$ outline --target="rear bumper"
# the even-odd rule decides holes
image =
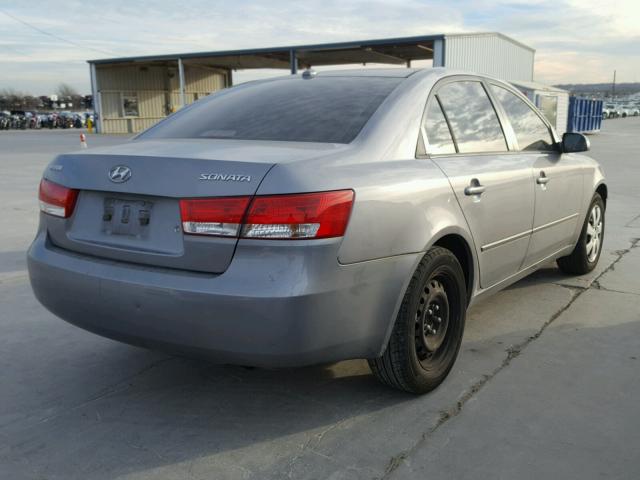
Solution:
[[[240,241],[233,261],[224,274],[214,275],[140,266],[81,255],[54,247],[41,229],[28,252],[28,267],[32,287],[38,300],[55,315],[82,328],[110,338],[141,346],[206,357],[217,362],[264,366],[292,366],[322,363],[352,358],[370,358],[381,354],[406,285],[419,259],[418,253],[346,265],[337,264],[338,240],[315,241],[312,247],[291,242],[284,248],[283,242],[255,241]]]

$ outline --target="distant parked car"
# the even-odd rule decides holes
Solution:
[[[61,111],[63,112],[59,112],[58,119],[58,126],[61,128],[65,129],[74,127],[74,123],[75,121],[74,116],[75,115],[70,112],[66,111]]]
[[[618,107],[614,104],[605,104],[604,108],[603,109],[603,118],[608,119],[621,117],[621,113]]]
[[[74,128],[83,128],[85,122],[84,117],[85,116],[79,113],[73,113],[72,115]]]
[[[10,112],[6,111],[1,111],[0,114],[0,130],[6,130],[10,129],[11,123],[11,116]]]
[[[366,357],[375,376],[389,386],[415,393],[426,393],[440,384],[451,370],[460,349],[467,307],[554,260],[567,274],[584,274],[596,267],[602,248],[607,190],[599,163],[585,155],[590,141],[579,133],[566,133],[560,140],[546,118],[517,90],[501,80],[439,69],[390,69],[358,71],[336,71],[249,83],[218,92],[165,119],[125,145],[58,156],[46,169],[40,185],[40,227],[28,254],[29,279],[39,301],[59,317],[95,333],[134,344],[207,357],[222,363],[265,366],[297,366]]]

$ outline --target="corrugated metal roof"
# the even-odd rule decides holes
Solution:
[[[495,32],[439,34],[319,44],[295,45],[266,48],[182,53],[90,60],[89,63],[97,66],[112,65],[166,64],[176,62],[180,59],[186,64],[227,69],[285,68],[294,71],[297,67],[306,68],[317,66],[354,64],[364,63],[405,65],[414,60],[438,59],[438,65],[474,71],[510,80],[522,79],[529,80],[533,78],[533,58],[535,50],[505,35]]]
[[[373,62],[386,58],[385,63],[403,63],[410,59],[432,58],[433,52],[431,44],[436,40],[444,39],[444,34],[418,36],[331,43],[283,46],[277,47],[250,49],[181,53],[88,60],[88,63],[101,64],[165,61],[181,59],[209,59],[225,57],[250,59],[250,57],[258,57],[262,59],[271,59],[277,62],[288,61],[290,51],[295,51],[300,61],[305,61],[305,55],[313,58],[315,65],[335,63],[336,58],[339,63],[350,63]]]

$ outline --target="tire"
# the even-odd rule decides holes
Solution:
[[[605,228],[605,205],[603,200],[597,192],[592,200],[578,241],[572,253],[568,256],[562,257],[557,260],[557,265],[564,273],[576,275],[580,275],[585,274],[593,270],[597,264],[601,254]]]
[[[380,358],[367,360],[374,375],[383,383],[391,387],[415,394],[424,394],[436,388],[447,376],[456,360],[463,336],[467,303],[466,283],[462,267],[451,251],[440,247],[433,247],[427,252],[414,272],[404,297],[389,340],[384,353]]]

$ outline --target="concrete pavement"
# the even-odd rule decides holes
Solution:
[[[42,170],[53,154],[79,146],[76,132],[0,132],[0,223],[4,226],[0,246],[0,478],[25,479],[249,479],[498,478],[634,478],[640,476],[640,413],[637,405],[640,392],[640,247],[634,239],[640,238],[640,157],[636,145],[640,127],[639,119],[607,120],[603,133],[592,137],[592,154],[603,163],[610,188],[604,249],[598,270],[579,279],[563,276],[553,264],[471,309],[460,358],[446,382],[431,394],[417,398],[387,389],[375,382],[364,361],[352,361],[326,366],[287,370],[263,370],[211,365],[204,362],[166,356],[103,339],[66,324],[43,309],[32,296],[25,273],[24,253],[35,231],[37,216],[36,188]],[[119,142],[124,138],[88,136],[89,145]]]

